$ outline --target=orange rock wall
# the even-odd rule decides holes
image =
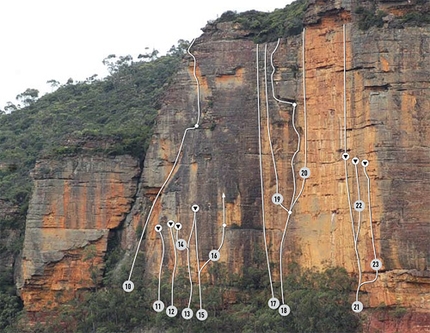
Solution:
[[[344,149],[343,66],[343,24],[346,24],[346,82],[348,174],[349,188],[352,202],[358,199],[358,183],[362,200],[367,204],[367,181],[361,163],[358,168],[358,182],[351,159],[356,156],[369,161],[367,172],[370,178],[371,222],[367,207],[361,214],[353,210],[354,228],[360,223],[358,246],[363,281],[373,280],[375,273],[369,265],[374,256],[371,235],[371,223],[375,241],[375,252],[383,264],[377,282],[361,287],[359,297],[366,307],[405,307],[418,314],[409,318],[427,318],[430,312],[429,255],[428,238],[430,230],[428,205],[420,197],[429,190],[429,158],[428,103],[430,95],[425,79],[429,74],[425,63],[429,63],[428,41],[430,36],[428,28],[359,30],[348,12],[338,11],[309,24],[305,33],[307,128],[307,165],[311,172],[289,222],[282,259],[285,267],[288,262],[297,262],[303,267],[322,269],[331,266],[342,266],[358,280],[358,265],[355,252],[345,178],[345,165],[341,155]],[[220,256],[231,272],[240,273],[243,267],[253,262],[255,244],[263,245],[258,153],[256,59],[256,45],[237,36],[244,32],[227,23],[222,23],[215,27],[208,27],[191,49],[197,60],[197,74],[201,87],[201,103],[202,115],[199,129],[188,132],[179,163],[157,204],[148,226],[148,235],[143,247],[145,261],[137,263],[145,266],[147,274],[158,275],[161,246],[153,227],[158,223],[164,226],[169,218],[182,223],[181,237],[187,238],[192,226],[191,204],[199,204],[199,248],[201,265],[207,258],[207,254],[220,243],[222,218],[221,194],[226,193],[227,222],[226,239]],[[189,58],[170,89],[159,116],[157,129],[145,161],[142,189],[149,192],[159,188],[172,168],[185,128],[194,126],[197,118],[197,101],[192,59]],[[302,181],[297,172],[304,164],[304,126],[302,40],[298,37],[281,40],[280,47],[274,55],[275,73],[275,94],[278,98],[298,101],[296,123],[301,136],[301,147],[295,161],[298,194]],[[279,281],[279,248],[288,212],[270,203],[276,184],[266,125],[266,95],[264,85],[264,45],[259,45],[259,62],[263,163],[267,237],[274,281]],[[271,137],[276,159],[280,190],[288,206],[294,189],[290,162],[297,145],[297,137],[292,127],[292,108],[273,99],[269,81],[268,89]],[[173,246],[167,242],[166,247],[166,272],[173,267]],[[375,319],[370,321],[370,330],[384,325]],[[179,265],[186,267],[186,256],[179,254]],[[268,43],[268,57],[277,43]],[[416,328],[420,325],[412,322],[403,327]],[[267,68],[269,80],[272,68],[268,59]],[[192,243],[191,256],[196,251]]]
[[[207,262],[209,251],[220,246],[223,220],[222,194],[225,193],[227,227],[220,261],[226,264],[229,272],[240,274],[245,267],[254,263],[257,249],[263,249],[263,222],[260,183],[258,125],[261,121],[262,155],[266,232],[273,279],[278,284],[280,277],[280,263],[298,262],[302,268],[342,266],[358,281],[358,271],[346,185],[345,164],[341,157],[345,146],[344,133],[343,24],[346,24],[346,78],[347,150],[351,158],[347,161],[348,183],[352,202],[358,199],[358,183],[362,200],[367,204],[367,181],[360,164],[357,179],[351,157],[369,160],[370,193],[372,220],[367,209],[362,214],[352,211],[355,231],[361,223],[358,244],[364,282],[376,276],[370,265],[373,255],[370,225],[375,237],[375,252],[384,264],[377,281],[362,287],[359,295],[368,317],[366,330],[422,330],[428,320],[430,309],[429,237],[430,232],[429,209],[425,195],[430,189],[429,122],[430,32],[428,28],[358,30],[354,15],[343,7],[348,1],[311,1],[305,32],[305,71],[303,66],[302,35],[280,40],[279,48],[274,55],[274,93],[270,83],[271,68],[269,57],[277,43],[267,43],[266,79],[264,70],[265,44],[260,45],[256,62],[256,46],[237,25],[226,22],[207,26],[192,48],[197,64],[200,98],[199,104],[191,57],[187,57],[165,95],[145,161],[141,182],[137,184],[139,169],[137,162],[127,157],[78,157],[57,161],[41,161],[34,170],[35,188],[29,210],[21,269],[18,285],[27,310],[34,311],[54,307],[72,298],[78,291],[94,287],[101,276],[109,232],[124,223],[122,246],[134,255],[137,225],[144,226],[151,205],[178,157],[178,163],[152,212],[136,264],[151,276],[158,276],[161,254],[161,239],[154,229],[156,224],[162,224],[166,247],[163,275],[173,269],[173,248],[166,222],[171,219],[183,225],[177,237],[187,239],[194,221],[190,205],[197,204],[201,207],[197,215],[200,266]],[[288,213],[270,201],[277,189],[267,128],[268,120],[279,180],[279,192],[283,194],[285,205],[289,207],[293,193],[293,174],[290,163],[299,141],[292,125],[293,119],[302,142],[294,163],[297,195],[303,185],[297,171],[305,165],[305,150],[311,176],[304,185],[302,193],[292,211],[282,254],[280,244]],[[389,320],[370,308],[408,308],[404,321]],[[273,94],[279,99],[297,101],[295,120],[291,106],[275,101]],[[178,253],[178,266],[186,268],[186,251]],[[194,259],[197,250],[193,239],[189,252]],[[321,16],[315,6],[323,6],[327,12]],[[198,128],[194,130],[200,105],[201,115]],[[261,117],[257,117],[258,98],[260,99]],[[307,108],[305,129],[304,98]],[[193,277],[197,279],[195,259]]]
[[[101,281],[104,269],[104,256],[106,252],[109,233],[111,229],[118,228],[130,209],[137,186],[137,179],[140,169],[137,161],[127,156],[120,156],[113,158],[90,156],[81,156],[77,157],[67,157],[62,160],[44,160],[38,162],[33,172],[34,189],[28,212],[23,252],[18,280],[18,288],[26,310],[30,312],[37,312],[52,309],[75,297],[80,291],[95,288]]]

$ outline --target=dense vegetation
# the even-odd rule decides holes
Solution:
[[[154,57],[149,61],[132,61],[131,57],[122,57],[118,59],[111,55],[103,61],[108,65],[111,74],[105,80],[96,80],[94,76],[83,82],[74,83],[70,80],[53,93],[44,96],[28,106],[0,116],[0,161],[4,164],[0,171],[0,188],[1,198],[21,204],[29,194],[29,171],[34,165],[36,159],[44,155],[58,155],[76,152],[81,147],[74,147],[72,142],[76,139],[112,139],[116,144],[108,151],[103,153],[116,154],[127,153],[142,159],[146,149],[161,95],[170,78],[177,68],[184,50],[184,43],[168,55],[158,58]]]
[[[111,74],[103,80],[97,80],[95,75],[82,82],[75,82],[71,79],[61,87],[55,79],[49,82],[58,86],[56,91],[38,99],[38,91],[30,88],[17,96],[21,108],[9,102],[5,110],[10,113],[0,112],[0,201],[10,206],[19,207],[18,212],[10,216],[0,216],[0,259],[15,256],[20,251],[27,207],[32,188],[30,174],[36,160],[42,157],[59,158],[65,154],[74,154],[82,151],[82,146],[86,141],[110,143],[105,149],[93,149],[86,153],[119,154],[130,154],[143,161],[144,157],[161,97],[172,76],[177,70],[187,46],[187,41],[180,41],[178,46],[172,48],[166,56],[158,57],[156,51],[142,56],[136,62],[129,56],[117,57],[111,54],[103,61]],[[13,279],[13,269],[0,268],[0,331],[11,322],[20,306],[19,298],[15,294]]]
[[[216,22],[233,22],[241,24],[243,29],[249,31],[249,35],[257,43],[261,43],[275,41],[279,38],[300,34],[303,29],[303,19],[305,11],[307,7],[307,0],[298,0],[282,9],[277,9],[270,13],[260,12],[254,10],[241,13],[237,13],[230,11],[224,13]]]
[[[121,284],[128,277],[126,272],[111,274],[106,277],[104,287],[95,293],[91,293],[62,307],[59,313],[52,317],[43,315],[37,320],[44,323],[28,329],[23,316],[21,323],[8,328],[7,333],[97,333],[138,332],[150,330],[158,332],[180,333],[187,332],[197,333],[230,331],[231,332],[263,333],[272,332],[306,333],[329,332],[357,332],[361,324],[351,310],[350,292],[352,288],[352,280],[343,268],[330,268],[322,272],[310,270],[300,271],[298,265],[292,263],[288,269],[289,273],[284,282],[286,302],[291,308],[291,313],[286,317],[281,317],[277,310],[270,310],[267,304],[270,294],[268,278],[263,251],[257,249],[253,264],[244,267],[240,275],[232,274],[223,263],[215,263],[209,267],[210,283],[205,283],[203,289],[203,305],[209,314],[208,320],[201,322],[194,317],[190,320],[184,320],[180,313],[174,318],[169,318],[164,312],[156,314],[152,309],[152,304],[156,299],[158,281],[144,281],[140,279],[135,279],[136,289],[128,294],[121,289]],[[180,270],[175,279],[175,304],[180,311],[187,306],[189,291],[188,273]],[[170,299],[170,276],[163,276],[161,297],[164,301]],[[195,291],[191,307],[195,310],[198,303],[197,293]],[[136,272],[136,276],[142,276],[142,271]]]
[[[383,21],[383,17],[387,15],[385,12],[379,10],[377,11],[374,9],[367,9],[364,7],[358,7],[355,12],[358,16],[359,17],[358,24],[359,29],[363,30],[367,30],[373,26],[378,27],[382,27],[384,23]]]
[[[426,0],[415,0],[415,4],[413,8],[408,10],[408,12],[402,16],[387,18],[387,26],[393,28],[403,28],[409,26],[422,26],[430,24],[430,3]],[[358,27],[362,30],[367,30],[373,27],[380,28],[384,26],[384,17],[388,16],[387,12],[378,9],[376,1],[365,6],[358,6],[354,12],[357,16]]]
[[[156,51],[142,56],[136,61],[129,56],[110,55],[103,60],[111,75],[100,81],[95,74],[83,82],[75,82],[71,79],[62,86],[55,80],[47,81],[57,90],[39,98],[37,89],[29,88],[17,96],[18,105],[9,102],[3,113],[0,109],[0,200],[17,207],[19,211],[9,216],[0,216],[0,258],[17,255],[20,250],[25,219],[32,184],[29,174],[37,159],[43,157],[56,158],[81,152],[86,141],[109,142],[108,148],[92,149],[90,153],[114,154],[129,154],[143,160],[152,132],[152,128],[162,95],[172,76],[177,71],[188,42],[181,41],[165,56],[159,57]],[[13,268],[0,267],[0,331],[49,333],[58,332],[129,332],[138,327],[154,327],[167,332],[199,332],[229,330],[233,332],[354,332],[359,326],[358,320],[351,312],[348,297],[351,287],[349,277],[343,269],[331,268],[323,272],[307,271],[301,272],[295,264],[291,266],[286,281],[286,303],[292,307],[292,313],[284,319],[267,307],[268,291],[267,274],[263,262],[258,260],[253,265],[244,267],[241,275],[231,274],[220,262],[211,267],[211,282],[204,287],[205,306],[211,315],[203,324],[195,320],[185,321],[180,318],[169,319],[164,313],[156,315],[150,307],[155,295],[142,290],[156,290],[154,281],[136,281],[136,292],[126,295],[120,287],[125,273],[113,275],[114,264],[122,255],[118,248],[113,248],[107,260],[106,276],[101,289],[84,295],[60,309],[60,315],[53,318],[40,318],[48,323],[28,330],[25,326],[25,314],[20,324],[16,324],[16,316],[21,307],[20,299],[16,296],[13,281]],[[239,24],[255,42],[261,43],[299,34],[303,28],[303,19],[307,4],[307,0],[298,0],[282,9],[267,13],[252,11],[242,13],[226,12],[216,22],[234,22]],[[363,30],[383,26],[385,13],[373,6],[356,8],[359,28]],[[414,10],[398,20],[404,26],[430,24],[430,7],[426,0],[415,0],[422,10]],[[186,299],[188,290],[186,272],[178,274],[176,286],[182,293],[181,299]],[[163,286],[163,299],[168,299],[169,283],[167,277]],[[237,296],[234,303],[227,300],[229,293]]]

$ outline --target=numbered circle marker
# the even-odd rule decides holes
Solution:
[[[355,156],[352,160],[352,164],[357,165],[359,163],[359,159],[356,157]]]
[[[299,172],[301,178],[306,179],[310,177],[310,169],[306,167],[302,167],[304,168],[301,168]]]
[[[208,313],[205,309],[201,309],[196,312],[196,316],[198,320],[203,321],[207,319],[208,317]]]
[[[178,239],[176,242],[176,249],[180,251],[182,251],[186,249],[187,247],[187,242],[183,239]]]
[[[281,316],[288,316],[290,312],[291,311],[289,306],[285,304],[282,305],[281,304],[278,310]]]
[[[283,194],[277,193],[275,193],[272,197],[272,203],[276,205],[278,205],[282,204],[284,199],[282,195]]]
[[[128,280],[124,282],[122,286],[124,291],[129,293],[133,291],[134,289],[134,283],[132,281]]]
[[[157,312],[161,312],[163,311],[165,306],[163,302],[160,300],[158,300],[153,303],[153,310]]]
[[[382,268],[382,264],[381,260],[377,259],[373,259],[371,262],[371,267],[374,271],[378,271]]]
[[[271,298],[270,300],[269,298],[268,305],[270,309],[276,309],[280,306],[280,302],[279,299],[275,298]]]
[[[358,200],[354,202],[354,209],[359,212],[363,211],[365,208],[365,204],[362,200]]]
[[[209,259],[212,261],[218,261],[220,258],[220,252],[217,250],[211,250],[209,254]]]
[[[362,163],[362,166],[366,168],[369,164],[368,160],[362,160],[361,165]]]
[[[362,302],[358,301],[354,301],[356,302],[352,303],[352,307],[351,307],[354,312],[357,313],[361,312],[363,310],[363,306]]]
[[[179,231],[180,230],[182,229],[182,224],[180,223],[176,223],[174,227],[175,227],[175,229]]]
[[[346,161],[347,160],[349,159],[349,154],[347,153],[343,153],[342,155],[342,159]]]
[[[198,212],[199,210],[199,206],[195,204],[191,206],[191,208],[193,212]]]
[[[168,306],[166,310],[166,314],[170,317],[175,317],[177,315],[178,311],[178,309],[173,305],[169,305],[171,306]]]
[[[157,232],[161,232],[162,230],[162,226],[158,224],[155,226],[155,231]]]
[[[169,220],[167,223],[168,227],[171,228],[174,226],[175,222],[173,220]]]
[[[190,308],[184,308],[182,311],[182,317],[187,320],[191,319],[193,316],[193,310]]]

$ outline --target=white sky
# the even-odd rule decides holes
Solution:
[[[163,54],[180,39],[190,40],[201,35],[201,28],[205,26],[208,20],[215,19],[227,10],[235,10],[239,12],[253,9],[263,11],[271,11],[277,8],[283,8],[293,0],[211,0],[207,1],[187,0],[72,0],[0,0],[0,110],[10,101],[16,104],[15,96],[29,88],[37,88],[42,94],[51,90],[46,81],[54,79],[63,84],[70,78],[81,81],[94,74],[103,77],[106,73],[102,60],[109,54],[124,55],[130,54],[136,58],[139,53],[146,53],[145,47],[157,49]]]

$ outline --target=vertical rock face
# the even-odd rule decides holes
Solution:
[[[430,61],[430,32],[428,28],[375,31],[374,35],[353,33],[351,39],[353,53],[357,55],[352,60],[352,67],[356,69],[352,79],[363,87],[360,94],[355,93],[350,107],[357,110],[357,117],[364,113],[368,119],[368,124],[373,123],[375,135],[374,140],[369,147],[374,152],[377,165],[374,176],[374,186],[380,194],[381,202],[381,209],[374,221],[379,225],[379,245],[386,273],[382,275],[380,282],[370,289],[380,295],[373,298],[373,306],[382,301],[386,304],[404,303],[429,310],[430,305],[428,301],[422,301],[423,291],[428,297],[429,286],[430,246],[429,240],[430,228],[429,217],[430,209],[422,195],[430,192],[430,112],[430,89],[428,80],[430,73],[427,65]],[[388,287],[383,297],[378,291],[384,286]],[[360,52],[362,45],[368,45],[365,52]],[[394,281],[403,287],[395,286]]]
[[[430,231],[428,199],[424,195],[430,191],[429,102],[430,31],[428,27],[420,28],[359,30],[350,13],[350,1],[322,2],[314,1],[308,14],[304,50],[306,68],[303,72],[301,37],[283,39],[273,56],[275,69],[273,93],[270,81],[270,57],[276,43],[267,44],[267,90],[270,132],[279,181],[279,189],[288,208],[294,192],[296,197],[303,183],[297,171],[306,164],[311,173],[292,212],[284,242],[283,263],[296,261],[303,267],[343,266],[358,279],[360,265],[362,282],[374,280],[375,273],[370,264],[375,255],[383,262],[377,281],[360,287],[359,298],[367,306],[409,307],[419,312],[416,321],[428,321],[430,309],[429,239]],[[196,74],[200,85],[201,120],[197,129],[193,129],[198,117],[196,86],[193,74],[193,62],[190,57],[170,88],[157,121],[156,131],[145,161],[141,195],[153,198],[168,177],[178,156],[179,160],[155,206],[148,224],[148,236],[144,244],[145,262],[137,262],[156,276],[161,257],[159,240],[155,237],[154,226],[172,219],[183,224],[182,237],[187,238],[193,222],[192,203],[201,206],[198,218],[200,260],[204,263],[210,250],[217,247],[221,240],[222,208],[221,194],[226,193],[227,219],[226,242],[220,254],[231,272],[240,272],[244,265],[252,262],[252,250],[256,243],[263,245],[257,105],[257,72],[256,45],[243,37],[247,34],[230,22],[207,26],[204,35],[196,40],[192,52],[197,60]],[[267,116],[264,64],[265,45],[259,45],[259,75],[265,216],[270,259],[274,264],[272,275],[279,280],[280,244],[288,213],[270,201],[276,190],[276,182],[266,124]],[[346,36],[346,143],[344,137],[344,60],[343,23]],[[301,136],[300,149],[294,163],[296,190],[290,163],[298,143],[298,137],[293,129],[293,120]],[[360,198],[367,208],[361,213],[349,208],[348,193],[352,204]],[[368,160],[367,171],[369,183],[360,162],[356,169],[351,162],[352,157]],[[272,95],[282,100],[294,100],[298,103],[294,120],[291,106],[276,101]],[[420,324],[411,319],[407,330],[420,330]],[[169,266],[173,265],[173,252],[168,248]],[[345,163],[342,158],[345,148],[351,158]],[[303,77],[305,73],[307,96],[303,96]],[[307,105],[306,129],[304,115],[304,97]],[[323,12],[314,8],[324,2]],[[355,246],[352,225],[358,236]],[[361,257],[358,265],[355,247]]]
[[[137,161],[127,156],[119,156],[114,158],[91,156],[80,156],[56,160],[43,160],[37,163],[33,173],[34,189],[28,212],[25,234],[24,246],[18,281],[18,287],[26,309],[31,312],[47,310],[73,298],[79,290],[93,288],[100,282],[104,266],[104,259],[110,230],[118,228],[130,208],[136,191],[137,181],[140,171]]]
[[[322,269],[328,266],[343,266],[355,278],[362,272],[362,282],[374,280],[375,274],[370,265],[375,256],[383,261],[378,279],[361,287],[359,297],[366,307],[390,306],[411,308],[416,312],[400,325],[383,326],[377,317],[370,320],[370,328],[416,332],[428,324],[430,308],[429,237],[430,231],[428,199],[426,195],[430,190],[430,82],[430,27],[419,28],[359,30],[352,11],[353,1],[316,1],[311,1],[305,21],[304,44],[300,35],[257,47],[237,25],[227,22],[208,25],[190,50],[196,58],[195,82],[193,58],[188,57],[166,93],[147,155],[135,201],[139,168],[137,162],[128,157],[102,158],[84,156],[57,161],[42,161],[34,168],[35,189],[29,209],[19,285],[27,310],[36,311],[69,299],[68,292],[91,287],[100,275],[109,230],[117,228],[134,202],[132,213],[127,217],[129,250],[133,250],[136,223],[144,225],[146,233],[136,264],[144,267],[147,274],[157,276],[161,259],[161,244],[153,227],[161,223],[165,237],[170,237],[166,222],[172,220],[183,223],[177,237],[188,239],[193,223],[192,204],[201,207],[196,216],[201,266],[207,260],[210,250],[220,247],[223,219],[223,192],[225,196],[227,228],[221,258],[231,272],[240,273],[244,266],[252,264],[255,247],[264,248],[265,233],[274,281],[280,282],[280,257],[287,276],[286,263],[297,262],[301,267]],[[171,242],[166,240],[166,264],[172,269],[174,256]],[[283,194],[286,210],[272,203],[271,196],[277,192]],[[366,168],[368,179],[361,164],[356,167],[351,163],[353,157],[368,161]],[[366,209],[360,213],[349,207],[360,198]],[[298,171],[306,165],[312,175],[304,182]],[[186,253],[178,253],[179,265],[186,266]],[[191,242],[191,255],[196,256],[196,246]],[[346,150],[350,157],[345,163],[342,157]],[[295,101],[296,109],[283,101]],[[272,75],[271,56],[275,70]]]

